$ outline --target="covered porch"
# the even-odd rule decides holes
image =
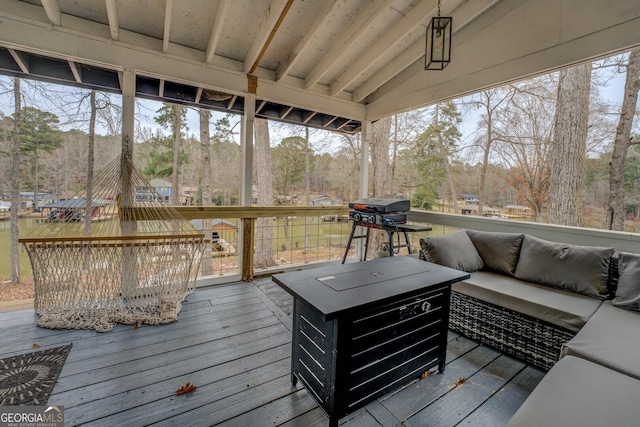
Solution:
[[[171,324],[135,328],[120,324],[109,334],[98,334],[92,331],[42,329],[35,326],[35,316],[32,309],[0,314],[3,329],[13,331],[7,337],[3,333],[0,358],[13,356],[36,344],[42,349],[74,344],[49,401],[64,405],[66,425],[100,426],[131,425],[322,426],[326,425],[328,419],[302,385],[291,386],[291,297],[267,277],[251,283],[242,282],[198,289],[184,305],[179,321]],[[445,374],[431,375],[386,395],[341,420],[343,426],[408,426],[469,424],[498,426],[505,425],[546,372],[450,331]],[[180,395],[174,393],[188,381],[197,386],[195,393]]]
[[[346,207],[287,209],[252,207],[254,118],[263,118],[361,135],[360,197],[368,197],[368,154],[372,123],[382,117],[639,46],[640,5],[633,0],[615,2],[566,0],[443,1],[442,13],[454,16],[453,61],[444,71],[424,71],[424,40],[427,22],[440,8],[436,1],[271,1],[120,2],[116,1],[10,0],[0,5],[0,69],[8,75],[110,91],[123,95],[122,140],[126,150],[133,150],[135,98],[140,97],[243,114],[241,208],[180,208],[186,218],[235,218],[240,223],[235,272],[202,277],[175,324],[136,328],[120,325],[107,336],[88,331],[38,330],[31,310],[1,314],[3,358],[38,345],[42,348],[74,343],[51,400],[62,403],[73,425],[219,425],[326,425],[326,417],[303,388],[290,386],[291,300],[267,278],[246,282],[257,276],[253,261],[253,220],[263,216],[347,214]],[[543,376],[545,372],[453,333],[449,337],[446,374],[430,376],[383,397],[342,420],[345,425],[505,425]],[[640,235],[411,211],[411,223],[438,225],[437,234],[451,228],[522,232],[569,243],[613,246],[618,250],[637,251]],[[199,388],[197,393],[176,396],[174,392],[189,380]],[[302,266],[288,265],[260,271],[261,276]],[[319,263],[339,263],[330,257]]]

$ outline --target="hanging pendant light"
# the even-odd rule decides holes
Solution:
[[[452,17],[444,17],[440,16],[440,0],[438,2],[438,15],[433,17],[427,28],[426,39],[425,66],[425,70],[442,70],[450,63],[451,55]]]

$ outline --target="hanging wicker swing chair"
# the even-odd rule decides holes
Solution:
[[[85,191],[64,202],[41,221],[29,237],[19,239],[29,256],[33,272],[35,292],[34,308],[39,317],[38,326],[57,329],[94,329],[100,332],[111,331],[116,323],[131,324],[160,324],[176,321],[184,298],[193,291],[205,242],[204,235],[174,209],[166,204],[154,189],[136,169],[129,157],[123,155],[116,159],[97,176],[89,194]]]

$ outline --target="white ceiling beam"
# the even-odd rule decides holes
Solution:
[[[255,109],[255,113],[258,114],[266,104],[266,100],[265,102],[264,100],[260,102],[259,106]]]
[[[54,57],[121,71],[124,68],[134,69],[138,74],[159,79],[164,79],[241,96],[247,91],[247,80],[240,61],[220,60],[217,55],[213,65],[203,64],[204,54],[200,51],[200,60],[196,51],[176,49],[181,55],[158,55],[159,47],[156,39],[137,36],[145,43],[135,45],[128,43],[128,36],[117,43],[109,43],[109,39],[103,35],[109,33],[108,26],[71,18],[71,27],[64,27],[52,32],[49,24],[42,24],[42,8],[21,2],[4,3],[0,1],[0,45],[9,48],[42,54],[46,53]],[[272,80],[259,79],[261,99],[280,104],[293,105],[297,108],[361,120],[365,117],[365,108],[346,99],[331,98],[319,91],[305,91],[302,79],[294,82],[289,75],[286,86],[277,84]],[[92,28],[94,32],[85,36],[78,28]]]
[[[303,123],[307,123],[314,117],[319,113],[317,112],[313,111],[315,112],[311,112],[303,121]]]
[[[158,96],[160,97],[164,97],[165,81],[164,79],[160,79],[159,83],[159,87]]]
[[[73,61],[69,60],[68,63],[72,72],[77,83],[82,83],[82,79],[81,70],[77,63]]]
[[[117,9],[117,0],[105,0],[110,31],[112,40],[119,40],[119,25]]]
[[[49,20],[53,25],[57,26],[61,26],[61,17],[62,13],[57,0],[41,0],[42,5]]]
[[[381,37],[374,45],[367,49],[364,54],[351,64],[347,70],[341,75],[336,80],[331,86],[331,97],[342,91],[371,66],[375,63],[376,58],[380,57],[395,45],[399,41],[425,21],[425,18],[429,18],[437,12],[437,4],[432,0],[422,0],[407,13],[388,30]],[[423,33],[423,29],[420,29],[419,33]]]
[[[268,13],[259,25],[255,37],[244,58],[244,72],[248,74],[251,70],[268,40],[271,33],[276,24],[279,19],[282,12],[285,8],[287,6],[288,0],[273,0],[269,8]]]
[[[197,91],[195,98],[195,102],[196,104],[199,103],[203,92],[203,88],[198,86]]]
[[[360,102],[364,99],[413,63],[425,55],[425,45],[424,40],[415,43],[393,60],[372,76],[361,85],[355,89],[352,95],[353,102]]]
[[[280,119],[283,119],[287,117],[293,109],[294,107],[291,106],[287,108],[283,114],[281,114]]]
[[[372,76],[360,86],[354,90],[352,100],[355,102],[361,102],[365,98],[419,59],[425,55],[425,39],[423,36]],[[455,38],[455,33],[465,26],[474,19],[494,5],[499,0],[478,0],[471,2],[466,2],[448,15],[453,16],[453,33]],[[449,14],[443,12],[443,16]]]
[[[173,0],[166,0],[165,7],[164,25],[163,38],[163,53],[167,53],[169,49],[171,20]]]
[[[367,98],[367,119],[371,120],[466,95],[485,89],[545,73],[585,61],[620,53],[640,45],[640,3],[631,1],[604,3],[599,0],[502,0],[459,31],[456,37],[452,37],[452,61],[443,71],[424,71],[424,61],[417,61]],[[499,44],[500,49],[488,48]],[[575,15],[579,9],[579,20]]]
[[[322,125],[324,126],[328,126],[334,122],[334,121],[338,119],[338,116],[334,116],[334,117]]]
[[[29,74],[28,58],[23,54],[19,52],[14,49],[8,49],[9,52],[21,70],[24,74]]]
[[[388,7],[388,2],[384,0],[373,0],[372,4],[365,9],[370,13],[361,14],[356,20],[353,25],[349,26],[340,36],[308,75],[305,81],[305,88],[308,89],[317,83],[324,75],[332,64],[342,55],[348,53],[348,47],[368,26],[374,19]]]
[[[221,0],[218,5],[214,19],[213,25],[210,36],[207,46],[206,51],[206,58],[205,62],[210,63],[212,62],[223,27],[223,24],[229,10],[230,0]]]
[[[233,95],[227,106],[228,109],[231,109],[236,101],[238,96],[237,95]]]
[[[322,2],[318,10],[316,11],[314,20],[305,32],[304,36],[295,46],[293,50],[288,53],[287,57],[284,58],[278,66],[275,72],[275,77],[276,81],[280,81],[283,76],[287,75],[301,55],[309,45],[318,30],[326,20],[332,10],[338,1],[336,0]]]
[[[339,130],[343,129],[346,125],[352,122],[352,120],[346,120],[343,124],[337,127],[336,129]]]

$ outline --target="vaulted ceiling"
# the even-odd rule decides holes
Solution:
[[[640,45],[640,0],[441,0],[441,15],[453,17],[453,62],[443,71],[424,71],[425,34],[430,18],[439,12],[437,0],[1,0],[0,5],[0,73],[119,92],[123,68],[136,72],[136,96],[242,113],[246,94],[256,93],[256,116],[345,132],[358,132],[362,120],[371,120],[596,57],[625,50]]]

